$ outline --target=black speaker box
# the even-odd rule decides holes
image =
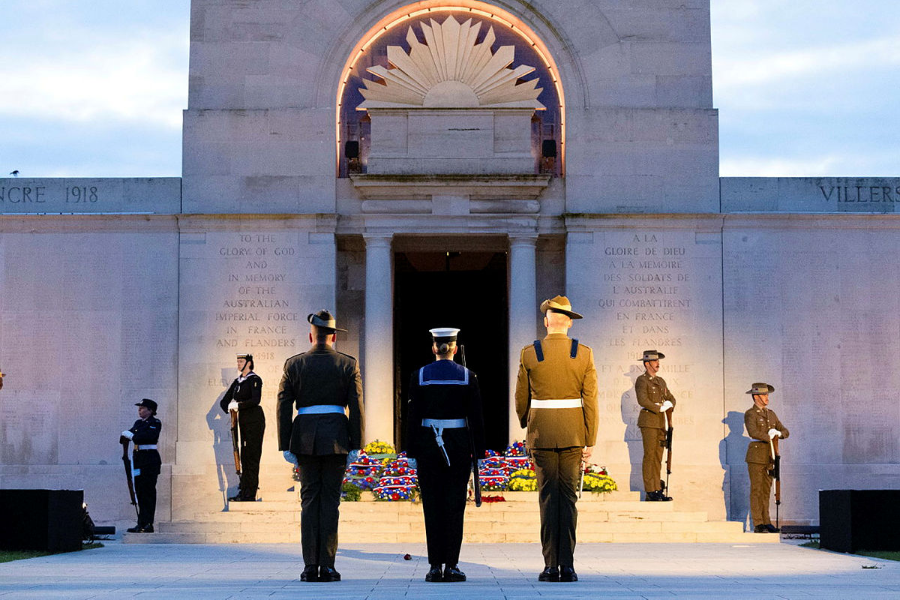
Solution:
[[[551,139],[547,139],[542,141],[542,158],[557,158],[557,150],[556,141]]]
[[[900,490],[819,490],[820,548],[851,553],[860,550],[900,550],[900,513],[897,509],[900,504]]]
[[[80,550],[82,545],[83,490],[0,489],[0,549],[9,550],[33,550],[57,552]]]

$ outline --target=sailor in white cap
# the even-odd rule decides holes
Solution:
[[[466,581],[466,576],[458,567],[462,539],[468,480],[474,458],[484,457],[484,431],[481,397],[476,375],[452,359],[456,353],[459,328],[436,328],[429,330],[433,338],[431,349],[437,360],[412,373],[409,391],[408,432],[408,456],[417,459],[419,485],[421,490],[430,570],[424,578],[429,582],[449,582]]]

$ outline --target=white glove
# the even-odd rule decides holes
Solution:
[[[661,405],[660,412],[665,412],[674,407],[674,405],[669,401],[667,400]]]
[[[132,440],[134,433],[128,430],[126,430],[121,433],[122,437],[126,437],[130,440]]]
[[[284,450],[286,451],[283,451],[283,455],[286,461],[295,465],[298,465],[298,461],[296,455],[295,455],[288,450]]]
[[[238,411],[239,409],[239,405],[237,401],[233,400],[228,404],[228,410],[231,411]]]
[[[776,437],[781,437],[781,434],[779,430],[775,428],[771,428],[768,432],[768,437],[769,435],[770,439],[774,439]]]

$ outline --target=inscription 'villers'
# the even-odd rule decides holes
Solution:
[[[819,188],[825,200],[830,202],[836,194],[836,201],[840,203],[869,203],[890,202],[888,203],[900,202],[900,186],[893,188],[886,186],[827,186],[821,185]]]

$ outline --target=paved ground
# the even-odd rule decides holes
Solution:
[[[470,580],[462,584],[424,583],[427,566],[422,545],[399,544],[345,544],[339,552],[337,567],[345,580],[339,583],[299,583],[301,565],[298,545],[127,545],[109,541],[104,548],[0,564],[0,600],[34,598],[59,600],[131,598],[162,599],[276,599],[313,598],[321,600],[418,598],[422,600],[472,598],[480,600],[542,598],[682,599],[687,598],[807,599],[814,598],[900,598],[900,563],[812,550],[790,544],[751,546],[719,544],[581,544],[576,553],[579,583],[538,583],[536,576],[543,564],[538,544],[471,544],[463,547],[463,568]],[[406,551],[414,555],[411,561],[402,560]]]

